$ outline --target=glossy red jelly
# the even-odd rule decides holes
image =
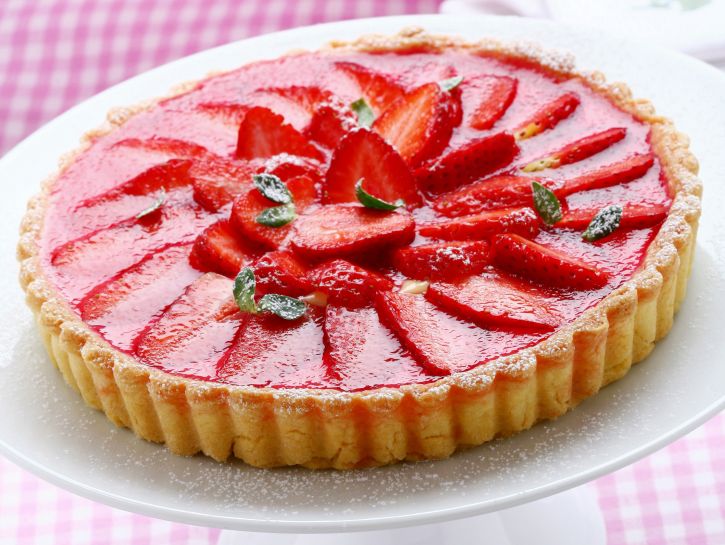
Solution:
[[[502,58],[461,52],[413,53],[310,53],[253,64],[203,81],[188,92],[135,115],[122,126],[98,139],[74,160],[53,185],[42,232],[41,257],[47,276],[76,312],[110,344],[149,365],[175,374],[237,385],[353,390],[433,381],[440,375],[460,372],[537,343],[603,298],[634,274],[659,227],[658,219],[636,222],[593,244],[582,240],[580,229],[524,225],[526,237],[606,272],[607,285],[597,289],[559,289],[496,270],[493,265],[468,278],[437,278],[426,295],[401,294],[402,275],[394,269],[390,246],[430,244],[437,241],[488,238],[488,216],[441,228],[438,223],[458,217],[470,203],[445,201],[461,184],[506,174],[491,183],[507,186],[515,207],[531,207],[514,186],[518,177],[535,177],[556,191],[566,208],[585,215],[611,203],[666,211],[672,202],[658,162],[643,164],[650,153],[649,128],[578,80]],[[414,176],[428,184],[421,206],[411,208],[404,237],[384,232],[365,254],[350,258],[358,265],[390,278],[367,292],[356,287],[354,305],[332,302],[323,308],[310,306],[306,316],[290,323],[272,315],[241,314],[232,299],[232,278],[199,270],[188,262],[192,244],[207,227],[224,218],[241,234],[247,265],[275,247],[293,252],[305,267],[313,268],[323,259],[341,257],[334,233],[324,240],[294,239],[294,225],[271,234],[244,220],[245,193],[251,189],[250,180],[235,179],[266,168],[307,187],[305,200],[299,204],[300,224],[325,214],[321,189],[332,149],[356,119],[349,111],[340,121],[316,99],[347,106],[364,94],[356,73],[384,74],[391,86],[388,93],[369,100],[377,116],[403,95],[423,85],[461,75],[457,106],[445,106],[458,121],[441,155],[458,170],[466,167],[453,152],[490,135],[510,153],[512,135],[532,135],[517,141],[513,159],[499,155],[480,158],[481,177],[468,173],[457,179],[440,175],[441,164],[415,147],[404,158]],[[240,124],[253,106],[267,107],[300,132],[324,144],[294,143],[301,157],[259,157],[276,154],[285,129],[263,136]],[[643,157],[624,183],[592,183],[585,175],[634,156]],[[529,172],[521,169],[555,153],[560,166]],[[239,147],[256,150],[242,167],[233,163]],[[536,113],[551,103],[557,108],[557,120]],[[583,152],[569,144],[587,138],[594,148]],[[313,86],[319,96],[301,99],[298,90]],[[477,214],[488,208],[504,208],[491,200],[478,203]],[[278,118],[255,109],[255,116]],[[569,225],[587,223],[578,216]],[[515,214],[530,219],[531,211]],[[519,186],[529,192],[527,179]]]

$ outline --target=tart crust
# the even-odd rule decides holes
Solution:
[[[139,437],[166,445],[172,452],[186,456],[201,452],[221,462],[234,456],[255,467],[294,466],[342,469],[390,464],[400,461],[445,458],[458,450],[527,429],[540,420],[557,418],[604,386],[624,376],[633,364],[643,360],[670,330],[674,314],[684,299],[694,252],[702,187],[697,177],[698,162],[688,149],[689,138],[677,131],[671,121],[656,114],[650,101],[634,98],[625,83],[606,83],[602,73],[575,72],[573,58],[526,44],[505,44],[491,39],[473,43],[454,38],[428,35],[420,28],[408,28],[393,36],[369,35],[350,42],[332,42],[324,50],[427,50],[462,49],[516,57],[539,63],[564,76],[578,78],[651,127],[651,142],[669,181],[674,202],[667,218],[646,253],[642,265],[629,280],[571,323],[533,347],[430,383],[347,392],[326,390],[245,387],[191,380],[149,367],[112,347],[77,316],[45,277],[39,263],[39,240],[48,194],[59,173],[45,181],[42,192],[31,200],[21,225],[18,251],[21,283],[50,358],[69,385],[78,391],[88,405],[103,411],[114,424],[132,429]],[[106,125],[86,134],[82,146],[61,159],[59,174],[94,140],[113,130],[141,110],[154,106],[157,101],[110,111]],[[177,87],[170,96],[186,92],[195,82]]]

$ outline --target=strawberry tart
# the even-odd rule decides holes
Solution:
[[[607,84],[600,73],[576,73],[568,56],[488,40],[472,43],[408,29],[395,36],[372,36],[252,64],[185,85],[153,103],[111,111],[106,125],[92,132],[29,204],[20,239],[21,282],[52,362],[89,405],[103,411],[112,422],[184,455],[202,452],[220,461],[237,457],[252,465],[351,468],[441,457],[559,416],[627,373],[672,327],[673,315],[685,296],[699,215],[701,187],[687,138],[622,84]]]

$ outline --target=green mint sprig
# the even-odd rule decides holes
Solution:
[[[140,219],[147,216],[160,209],[163,205],[165,201],[167,196],[166,192],[163,187],[159,192],[154,202],[149,206],[140,212],[136,215],[136,219]]]
[[[294,220],[297,216],[294,204],[293,203],[268,208],[262,211],[255,219],[256,222],[262,225],[270,227],[280,227],[286,225]]]
[[[366,192],[362,185],[365,179],[361,177],[355,185],[355,193],[358,201],[366,207],[379,210],[392,211],[406,204],[401,198],[392,203],[378,198]]]
[[[264,197],[272,201],[281,204],[289,204],[293,202],[293,196],[282,180],[276,175],[265,173],[253,175],[253,181],[256,187]]]
[[[286,320],[294,320],[303,316],[306,311],[306,304],[299,299],[279,294],[266,294],[259,301],[258,310],[263,311],[270,312]]]
[[[255,313],[257,309],[254,297],[256,289],[256,281],[253,269],[250,267],[244,267],[235,278],[233,289],[233,297],[239,308],[243,312]]]
[[[349,104],[352,110],[356,115],[358,123],[360,126],[368,128],[372,125],[375,120],[375,115],[371,107],[367,103],[363,97]]]
[[[297,216],[293,196],[285,184],[279,177],[268,173],[258,174],[253,176],[253,181],[255,186],[262,195],[273,202],[279,203],[281,206],[270,207],[263,210],[255,219],[256,223],[269,227],[277,228],[288,224],[294,220]]]
[[[448,92],[460,85],[463,80],[463,76],[456,76],[437,82],[442,91]]]
[[[611,205],[603,208],[598,212],[589,224],[587,228],[581,236],[586,241],[593,242],[612,234],[619,226],[621,221],[623,210],[622,206],[618,205]]]
[[[552,191],[536,181],[532,181],[532,190],[534,206],[538,214],[547,225],[553,225],[562,219],[562,214],[561,205],[557,197]]]
[[[242,269],[235,279],[233,287],[233,297],[241,312],[255,314],[262,312],[268,312],[286,320],[293,320],[301,318],[306,312],[306,304],[301,300],[281,294],[265,294],[260,300],[258,305],[255,301],[256,281],[253,268],[247,266]]]

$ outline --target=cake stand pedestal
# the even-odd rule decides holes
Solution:
[[[463,543],[483,542],[494,545],[578,545],[606,545],[605,525],[594,492],[588,487],[579,487],[543,499],[489,514],[434,524],[425,524],[406,528],[349,533],[307,534],[277,534],[231,531],[223,531],[217,545],[335,545],[343,543],[347,545],[459,545]]]

